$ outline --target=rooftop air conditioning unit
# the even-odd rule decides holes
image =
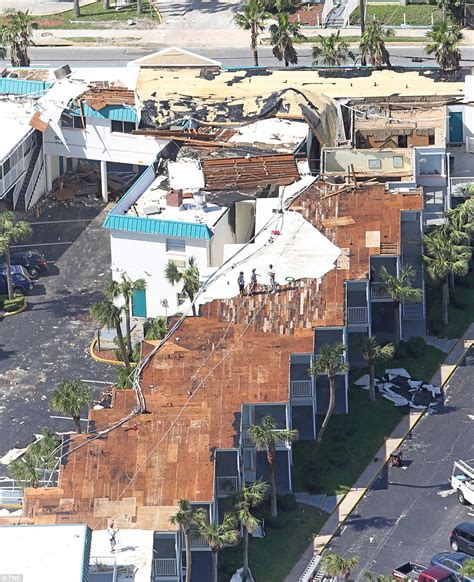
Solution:
[[[58,80],[68,76],[71,74],[71,70],[69,65],[67,64],[55,70],[54,73],[55,76]]]

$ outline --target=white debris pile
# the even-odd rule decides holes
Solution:
[[[440,401],[442,394],[440,387],[425,383],[423,381],[413,379],[406,369],[402,368],[386,369],[384,376],[375,379],[375,387],[383,397],[393,402],[398,407],[404,407],[422,410],[431,407],[435,407]],[[365,375],[355,382],[356,386],[365,389],[369,389],[369,376]]]

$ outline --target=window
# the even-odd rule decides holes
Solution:
[[[184,254],[186,251],[186,245],[185,240],[179,239],[166,239],[166,252],[171,253],[175,253]]]
[[[393,167],[396,168],[403,168],[403,157],[401,156],[394,156],[393,159]]]
[[[183,291],[177,294],[177,305],[180,306],[184,304],[187,300],[188,298],[187,294]]]
[[[428,138],[428,145],[435,145],[435,135],[433,134],[434,135],[429,135]]]
[[[255,451],[244,449],[243,454],[243,458],[244,470],[254,470],[255,466]]]
[[[369,169],[373,170],[377,169],[381,169],[381,160],[377,159],[371,159],[369,160],[368,161],[368,165]]]
[[[398,147],[401,148],[406,148],[408,147],[407,136],[405,135],[399,135],[398,138]]]
[[[132,122],[120,121],[112,120],[111,125],[111,130],[112,132],[123,133],[130,133],[136,129],[136,124]]]
[[[71,128],[78,129],[85,129],[85,118],[83,124],[83,118],[77,115],[67,114],[69,113],[64,113],[61,117],[61,127]]]

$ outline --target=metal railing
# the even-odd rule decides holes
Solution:
[[[333,10],[335,6],[334,0],[325,0],[324,3],[322,14],[322,25],[325,26],[328,18],[330,14]]]
[[[382,282],[375,282],[371,283],[371,290],[372,298],[379,299],[390,299],[390,296],[387,290],[386,284]]]
[[[247,429],[242,430],[241,439],[241,445],[245,447],[255,447],[255,443],[254,441],[250,436]],[[276,443],[277,448],[279,446],[289,447],[290,443],[286,441],[282,440],[278,440]]]
[[[291,398],[312,397],[313,395],[312,384],[312,380],[298,380],[294,381],[291,381],[290,385],[291,387]]]
[[[311,559],[299,580],[299,582],[308,582],[318,569],[322,556],[320,555],[313,555],[312,559]]]
[[[364,324],[368,323],[368,311],[367,307],[347,307],[347,324]]]
[[[342,18],[343,18],[343,27],[345,28],[349,26],[350,22],[350,17],[354,11],[359,5],[359,0],[348,0],[348,1],[345,7]]]
[[[30,202],[34,191],[37,184],[40,173],[43,167],[43,151],[41,146],[39,151],[29,183],[25,192],[25,209],[28,210],[30,206]]]
[[[217,484],[217,494],[229,494],[236,493],[239,489],[239,480],[238,476],[224,476],[216,478]]]
[[[190,544],[192,548],[205,548],[209,547],[209,543],[208,539],[200,534],[199,531],[193,530],[191,531],[190,540]]]
[[[176,558],[157,558],[153,560],[152,566],[153,576],[177,576],[177,562]]]
[[[474,183],[474,176],[468,176],[464,177],[450,177],[450,189],[451,195],[458,196],[463,195],[460,191],[460,186],[467,186]]]

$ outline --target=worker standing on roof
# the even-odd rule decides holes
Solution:
[[[275,272],[272,264],[270,264],[268,273],[270,288],[270,293],[275,293],[276,291]]]
[[[242,296],[244,295],[245,287],[245,282],[244,275],[243,271],[241,271],[237,280],[237,281],[239,288],[240,295]]]
[[[115,550],[115,547],[117,542],[116,537],[118,530],[119,532],[118,526],[116,529],[115,525],[114,520],[111,520],[107,529],[107,534],[108,532],[109,539],[111,546],[111,550],[112,554]]]
[[[255,268],[253,268],[252,271],[250,281],[250,294],[253,295],[256,293],[257,283],[257,279],[258,275]]]

